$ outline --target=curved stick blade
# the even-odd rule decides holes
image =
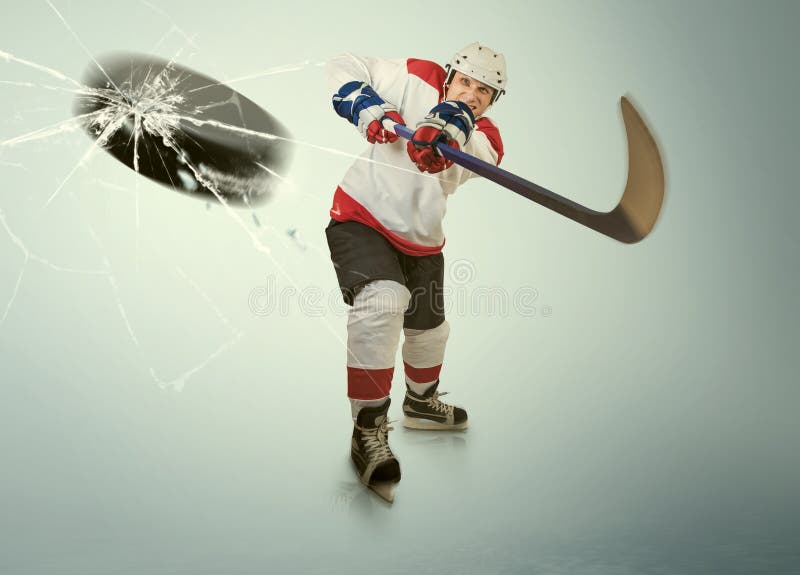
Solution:
[[[647,236],[655,226],[661,210],[665,188],[665,176],[658,145],[641,116],[627,97],[622,97],[620,103],[624,123],[626,130],[628,146],[628,175],[625,189],[619,204],[607,215],[609,224],[616,224],[618,231],[616,238],[626,243],[635,243]]]

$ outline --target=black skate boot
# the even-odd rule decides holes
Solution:
[[[391,399],[387,398],[383,405],[363,408],[359,411],[353,432],[351,446],[351,457],[357,469],[361,482],[391,504],[394,498],[394,488],[401,478],[400,467],[388,444],[388,431],[394,429],[388,425],[387,415]]]
[[[439,382],[438,380],[422,395],[418,395],[407,387],[403,408],[405,416],[403,423],[404,427],[415,429],[434,430],[461,430],[466,429],[468,424],[466,410],[442,402],[438,399],[448,392],[437,392]]]

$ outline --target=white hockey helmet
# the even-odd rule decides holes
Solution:
[[[495,103],[501,94],[505,93],[507,81],[506,64],[504,56],[475,41],[457,52],[445,68],[448,72],[445,82],[445,86],[449,85],[456,70],[494,88],[495,93],[490,104]]]

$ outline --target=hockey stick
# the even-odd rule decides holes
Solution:
[[[658,146],[644,121],[627,97],[622,97],[620,103],[628,144],[628,172],[625,190],[617,206],[609,212],[599,212],[586,207],[489,163],[442,143],[436,145],[444,157],[537,203],[602,234],[624,243],[636,243],[648,235],[656,223],[661,209],[665,186],[665,177]],[[393,129],[398,135],[408,140],[412,139],[413,131],[406,126],[397,124]]]

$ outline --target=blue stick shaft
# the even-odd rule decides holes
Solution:
[[[466,168],[519,194],[550,209],[574,219],[575,211],[589,215],[601,214],[590,209],[503,169],[443,143],[438,143],[437,147],[441,154],[446,158],[461,166]],[[412,139],[413,131],[404,125],[395,124],[394,129],[396,134],[408,140]]]

